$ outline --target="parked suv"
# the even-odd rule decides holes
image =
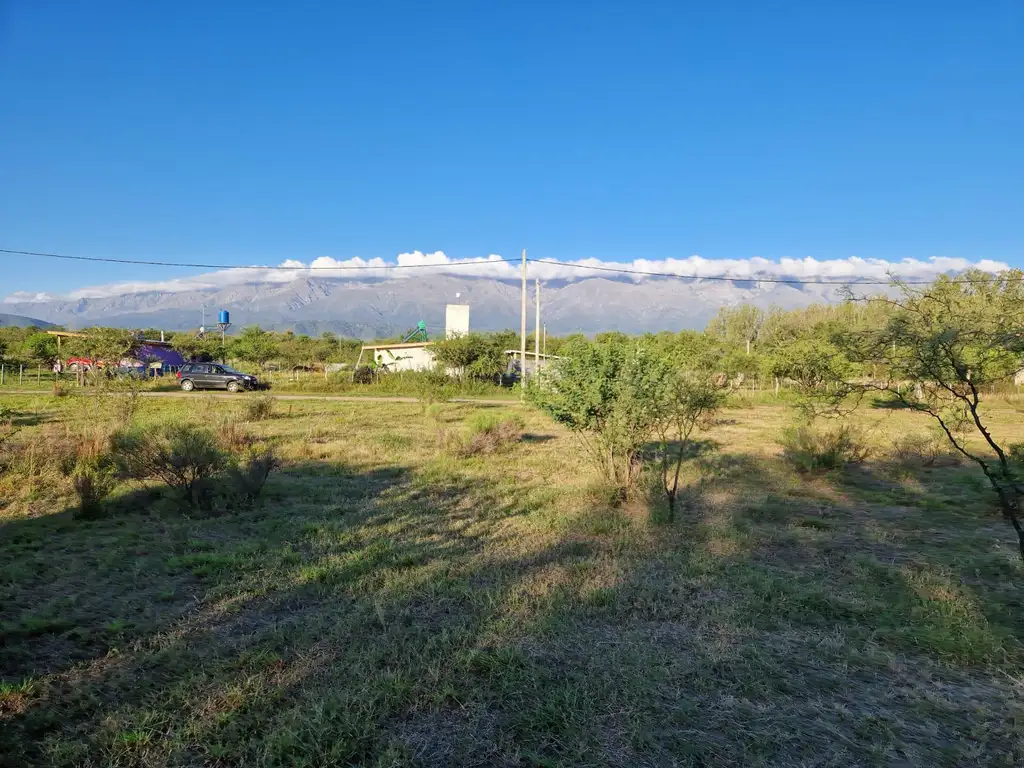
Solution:
[[[177,375],[182,390],[187,392],[196,389],[225,389],[230,392],[236,392],[242,389],[258,389],[259,385],[256,377],[235,370],[228,366],[214,363],[187,363],[180,368]]]

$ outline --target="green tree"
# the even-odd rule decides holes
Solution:
[[[133,357],[139,345],[139,340],[136,334],[128,330],[117,328],[95,327],[84,331],[82,336],[68,338],[68,355],[82,357],[104,364],[103,370],[108,375],[119,365],[122,359]],[[98,378],[101,370],[97,365],[92,371],[93,376]]]
[[[326,380],[328,373],[328,364],[334,362],[340,362],[340,359],[343,355],[343,349],[336,336],[330,332],[324,332],[319,339],[316,339],[312,346],[311,353],[312,359],[321,369]]]
[[[657,436],[661,484],[667,500],[669,522],[674,521],[677,503],[681,470],[683,465],[696,454],[694,436],[700,430],[705,430],[710,426],[712,418],[725,401],[727,394],[724,389],[715,385],[709,372],[688,373],[670,369],[656,374],[658,390],[652,394],[654,402],[654,431]]]
[[[34,332],[27,336],[22,343],[21,348],[23,357],[39,365],[52,365],[57,356],[57,347],[56,338],[44,332]]]
[[[273,335],[261,329],[258,325],[245,327],[239,335],[232,339],[230,349],[232,356],[247,362],[255,364],[261,368],[277,355],[277,345]]]
[[[504,353],[506,349],[511,349],[518,338],[512,333],[505,331],[492,334],[471,333],[438,341],[433,344],[432,348],[436,361],[441,367],[453,370],[457,376],[484,379],[492,379],[504,372],[507,366],[507,359]]]
[[[211,334],[201,336],[196,332],[182,332],[174,335],[170,342],[172,347],[188,361],[195,361],[206,362],[214,360],[220,357],[222,353],[221,339]]]
[[[980,468],[995,493],[1003,513],[1017,534],[1020,553],[1024,559],[1024,528],[1021,521],[1021,503],[1024,498],[1024,469],[1013,460],[1014,448],[993,434],[981,393],[989,387],[1011,380],[1024,361],[1024,271],[1012,270],[995,275],[973,269],[954,279],[942,277],[922,291],[901,284],[901,298],[876,297],[863,303],[884,306],[874,314],[886,321],[876,328],[857,329],[837,336],[845,354],[865,367],[885,374],[867,383],[846,382],[848,392],[883,391],[910,409],[929,416],[941,429],[954,449]]]
[[[706,330],[712,336],[732,344],[744,346],[746,355],[751,355],[751,346],[757,339],[765,319],[765,313],[760,309],[750,304],[722,308],[710,322]]]
[[[611,336],[602,342],[575,340],[565,346],[562,358],[555,365],[543,385],[529,390],[532,401],[575,434],[594,463],[610,481],[624,493],[635,487],[642,468],[641,453],[645,445],[651,441],[659,418],[656,394],[661,390],[668,366],[654,354],[650,346],[640,341]]]

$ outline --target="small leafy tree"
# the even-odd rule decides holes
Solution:
[[[846,381],[852,370],[851,364],[842,350],[830,339],[821,335],[813,335],[809,334],[776,348],[768,364],[768,368],[772,375],[781,379],[787,379],[794,383],[798,392],[803,395],[811,396],[838,381]]]
[[[544,386],[529,389],[532,401],[576,434],[585,450],[607,479],[624,493],[635,487],[642,468],[642,451],[651,439],[659,418],[656,395],[661,389],[666,369],[665,361],[655,355],[650,346],[640,341],[611,337],[601,343],[575,339],[563,348],[564,358],[558,361]]]
[[[883,375],[865,384],[847,383],[847,391],[882,391],[914,411],[927,415],[936,422],[954,449],[981,469],[998,499],[1002,513],[1016,532],[1022,559],[1024,555],[1024,530],[1021,519],[1021,504],[1024,497],[1024,469],[1013,460],[1012,448],[992,433],[982,399],[983,390],[1012,379],[1024,362],[1024,272],[1015,269],[994,275],[973,269],[954,279],[943,276],[922,291],[896,283],[903,290],[900,299],[881,297],[865,300],[869,304],[885,304],[884,322],[877,328],[837,335],[837,339],[846,355]],[[981,438],[982,450],[970,437]]]
[[[69,340],[69,353],[74,356],[86,357],[96,363],[102,362],[108,374],[119,365],[121,360],[131,356],[139,347],[139,339],[133,332],[123,329],[98,327],[89,329],[80,337],[75,337]],[[94,368],[99,382],[98,368]]]
[[[336,336],[330,332],[324,332],[319,339],[315,340],[311,352],[311,358],[321,369],[326,380],[328,374],[328,364],[332,362],[337,362],[343,353],[342,348]]]
[[[675,517],[681,469],[684,463],[694,455],[694,435],[697,431],[708,427],[715,414],[724,402],[727,395],[726,391],[714,383],[709,375],[684,373],[674,370],[664,370],[659,392],[654,393],[655,411],[655,432],[658,438],[662,486],[668,503],[668,518],[671,523]]]

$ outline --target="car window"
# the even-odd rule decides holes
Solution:
[[[209,366],[205,365],[194,365],[193,368],[193,372],[202,374],[209,373]]]
[[[215,366],[210,366],[211,372],[211,373],[218,374],[222,374],[225,372],[223,368],[219,366],[213,365]]]

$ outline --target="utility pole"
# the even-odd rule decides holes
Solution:
[[[527,292],[528,288],[527,279],[527,271],[526,248],[522,251],[521,274],[522,287],[521,304],[521,334],[520,357],[520,372],[521,400],[525,400],[525,365],[526,343],[527,315]]]
[[[540,333],[541,335],[541,297],[540,292],[541,290],[539,277],[535,283],[535,298],[536,306],[535,310],[536,314],[535,323],[535,366],[534,377],[539,381]]]
[[[547,335],[546,328],[546,323],[543,327],[543,343],[542,352],[546,357],[546,339]]]

